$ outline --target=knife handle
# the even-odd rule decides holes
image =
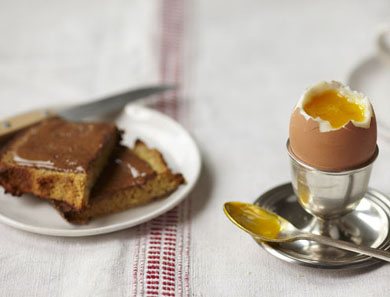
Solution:
[[[37,110],[28,112],[11,117],[0,121],[0,143],[1,143],[7,140],[15,134],[23,129],[35,124],[39,123],[40,121],[54,117],[56,113],[50,110],[46,109]]]

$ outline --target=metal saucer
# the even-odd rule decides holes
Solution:
[[[340,219],[339,223],[339,227],[344,231],[340,239],[353,242],[362,245],[386,250],[390,248],[390,235],[389,231],[390,221],[390,201],[388,197],[373,189],[369,189],[355,210]],[[300,240],[294,242],[277,244],[273,243],[257,242],[269,253],[285,261],[311,267],[326,269],[352,269],[370,266],[382,262],[367,256],[339,249],[321,245],[313,241]],[[280,215],[288,220],[299,229],[315,230],[317,219],[303,209],[300,205],[293,191],[291,183],[287,183],[276,187],[261,195],[254,203],[258,205]]]

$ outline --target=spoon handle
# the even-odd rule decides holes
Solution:
[[[313,240],[319,243],[330,246],[350,251],[362,254],[390,262],[390,251],[388,251],[367,247],[362,246],[349,242],[333,239],[328,237],[315,234],[302,234],[299,239]]]

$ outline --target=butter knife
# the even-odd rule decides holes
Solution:
[[[165,91],[174,89],[174,86],[170,85],[159,85],[136,89],[92,101],[88,103],[59,110],[46,109],[36,110],[11,117],[0,121],[0,142],[1,142],[7,139],[15,133],[27,127],[49,118],[57,116],[64,118],[71,121],[77,121],[90,116],[95,116],[104,114],[119,110],[127,104],[138,99],[160,93]]]

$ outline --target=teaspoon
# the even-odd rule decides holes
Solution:
[[[255,205],[239,202],[228,202],[224,204],[223,209],[228,218],[237,226],[249,234],[257,240],[260,240],[270,242],[289,242],[299,240],[312,240],[322,244],[362,254],[390,262],[390,251],[383,250],[361,246],[353,243],[339,240],[328,237],[302,231],[298,229],[287,220],[267,210]]]

